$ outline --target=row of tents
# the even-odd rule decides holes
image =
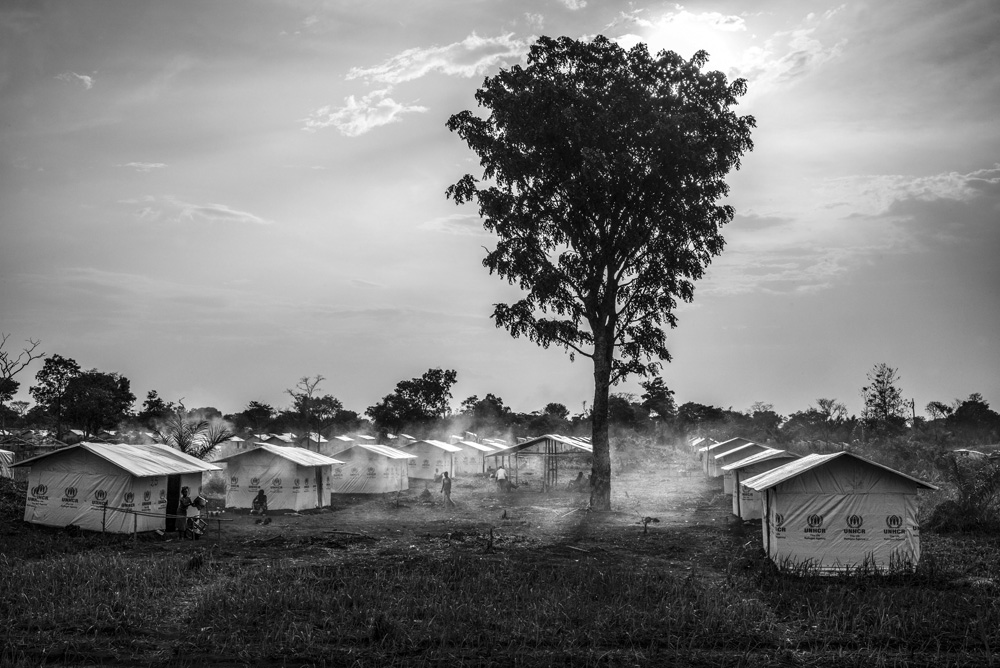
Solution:
[[[936,490],[936,486],[846,451],[824,454],[808,454],[803,456],[738,437],[719,442],[700,437],[691,440],[690,446],[700,456],[704,474],[711,479],[723,478],[723,491],[732,495],[732,513],[743,520],[761,520],[764,548],[770,558],[781,567],[803,566],[823,572],[863,568],[885,570],[895,567],[918,564],[920,553],[917,495],[919,490]]]
[[[190,488],[192,496],[202,491],[203,475],[223,471],[226,484],[226,507],[247,509],[261,490],[268,496],[268,509],[299,511],[330,505],[332,494],[377,494],[406,491],[413,484],[428,484],[446,471],[454,478],[482,473],[501,464],[524,476],[537,475],[543,486],[556,484],[560,462],[568,462],[567,455],[589,455],[590,445],[582,440],[548,434],[510,446],[496,442],[488,444],[457,438],[451,443],[435,440],[413,440],[397,448],[361,440],[348,442],[332,456],[301,447],[260,443],[230,453],[206,462],[159,443],[137,444],[83,442],[13,463],[0,456],[3,468],[26,467],[28,483],[24,519],[29,522],[58,527],[74,524],[84,529],[122,533],[173,529],[171,517],[177,506],[182,486]]]

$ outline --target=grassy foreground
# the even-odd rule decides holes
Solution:
[[[486,555],[480,548],[434,551],[374,550],[335,562],[265,559],[250,564],[215,556],[216,550],[203,550],[196,561],[183,554],[143,554],[110,546],[34,560],[0,559],[0,666],[76,665],[406,665],[680,665],[925,666],[993,665],[1000,642],[1000,604],[996,595],[1000,550],[995,540],[925,537],[925,558],[918,574],[908,576],[805,578],[779,574],[762,557],[756,531],[742,535],[721,530],[717,553],[709,563],[668,568],[640,551],[625,561],[620,551],[593,550],[565,559],[524,547]]]

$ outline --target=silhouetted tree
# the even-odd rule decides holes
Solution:
[[[755,121],[730,110],[746,91],[745,80],[729,83],[721,72],[702,72],[708,57],[702,50],[688,60],[665,50],[652,57],[643,43],[627,51],[601,35],[589,42],[543,37],[530,47],[526,68],[516,65],[485,81],[475,99],[491,113],[485,118],[466,110],[449,118],[448,124],[479,157],[488,186],[483,188],[468,174],[446,191],[457,203],[477,201],[486,229],[499,235],[498,244],[483,261],[487,269],[528,292],[515,304],[495,304],[493,319],[516,337],[525,336],[544,347],[554,344],[592,360],[594,370],[592,508],[609,510],[611,470],[608,430],[610,387],[631,374],[653,374],[669,356],[664,328],[676,326],[676,302],[693,300],[693,283],[725,245],[719,229],[735,215],[732,207],[715,203],[729,192],[724,178],[751,146],[750,133]]]

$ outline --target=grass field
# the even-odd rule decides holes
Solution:
[[[664,451],[659,466],[637,466],[615,480],[614,513],[588,513],[584,495],[519,490],[504,497],[483,479],[456,480],[454,509],[419,501],[419,488],[400,498],[339,501],[332,511],[278,515],[266,527],[243,513],[197,542],[166,538],[107,537],[28,527],[20,521],[24,502],[7,491],[0,508],[0,666],[75,665],[227,666],[662,665],[691,666],[991,666],[1000,643],[1000,541],[992,537],[923,535],[923,558],[916,574],[856,577],[805,577],[779,573],[762,555],[759,525],[732,521],[720,482],[672,473],[687,455]],[[646,515],[659,519],[645,531],[640,521]]]

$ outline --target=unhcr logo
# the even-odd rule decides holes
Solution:
[[[786,528],[784,525],[785,519],[783,513],[775,513],[774,518],[775,531],[778,533],[782,533],[786,532]]]
[[[280,488],[281,486],[281,479],[279,478],[273,478],[271,484],[271,488],[273,489]]]
[[[234,487],[238,486],[239,480],[238,476],[234,475],[233,475],[230,480],[230,484]]]
[[[163,503],[166,499],[166,490],[162,488],[161,488],[159,492],[159,501]]]
[[[95,500],[104,502],[107,498],[107,492],[99,488],[95,493]]]
[[[143,500],[145,503],[149,503],[151,501],[152,495],[150,490],[145,490],[143,494]]]
[[[851,514],[847,519],[848,528],[843,529],[845,534],[865,534],[866,530],[862,528],[863,522],[863,517],[856,514]]]
[[[376,475],[376,471],[375,467],[368,467],[367,472],[367,477],[370,478],[375,478],[377,474]]]
[[[827,531],[822,526],[824,518],[822,514],[812,514],[807,517],[807,521],[808,527],[804,530],[808,534],[823,534]]]
[[[39,484],[31,489],[32,496],[37,497],[47,498],[47,486],[43,484]]]
[[[74,487],[65,487],[64,490],[64,495],[61,500],[64,502],[72,503],[76,503],[77,489]]]
[[[333,478],[336,479],[341,479],[343,475],[341,468],[337,467],[339,468],[334,469],[333,474]]]
[[[129,491],[124,494],[123,498],[123,502],[122,507],[131,507],[134,505],[133,501],[135,496],[133,492]]]
[[[422,464],[422,468],[429,468],[430,464],[429,460],[425,459]]]
[[[905,533],[905,529],[903,527],[903,519],[901,516],[893,514],[886,517],[886,524],[888,528],[884,529],[883,533],[887,535],[900,535]]]

